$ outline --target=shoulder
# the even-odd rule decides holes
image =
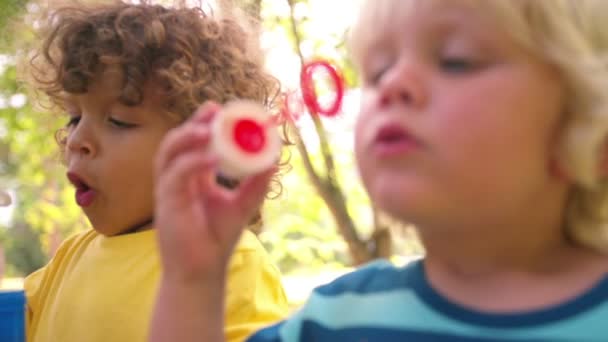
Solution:
[[[340,277],[329,283],[315,289],[306,303],[300,310],[287,320],[262,330],[251,337],[248,341],[253,342],[304,341],[312,340],[325,341],[332,341],[340,339],[336,334],[343,329],[347,330],[352,328],[360,332],[362,322],[366,322],[366,327],[385,326],[384,322],[389,315],[393,315],[395,310],[390,309],[396,307],[392,294],[397,293],[401,290],[406,293],[419,281],[420,261],[415,261],[403,267],[397,267],[385,260],[369,262],[356,270]],[[320,331],[319,327],[329,327],[334,330],[329,334],[325,334],[326,330],[320,335],[314,335]]]
[[[225,333],[228,341],[241,341],[256,330],[286,317],[288,312],[288,304],[286,295],[283,288],[279,271],[270,260],[261,243],[253,233],[247,231],[241,239],[233,254],[228,271],[226,301]]]
[[[329,283],[316,289],[315,293],[325,296],[330,296],[351,293],[361,294],[388,291],[412,286],[416,282],[420,281],[418,272],[419,262],[413,262],[404,267],[397,267],[385,260],[374,261],[362,266],[355,271],[344,275]]]
[[[247,230],[243,232],[243,233],[233,252],[230,262],[230,271],[244,267],[251,268],[264,268],[272,265],[270,258],[264,247],[255,234]]]
[[[248,230],[244,230],[235,248],[235,253],[249,252],[253,251],[258,252],[264,251],[264,248],[260,241],[254,233]]]
[[[273,263],[261,243],[253,233],[249,231],[245,231],[234,251],[229,264],[228,273],[228,293],[241,292],[247,295],[251,295],[251,292],[259,291],[262,287],[270,287],[282,291],[281,277],[278,269]]]
[[[77,233],[69,237],[62,242],[52,258],[47,265],[37,271],[33,273],[25,279],[26,283],[33,277],[38,276],[42,272],[57,264],[62,262],[74,249],[78,249],[80,247],[88,245],[98,234],[98,233],[91,229],[84,232]]]
[[[94,229],[90,229],[83,232],[80,232],[72,235],[63,241],[60,245],[53,258],[54,259],[61,256],[70,251],[74,249],[89,245],[93,240],[100,235]]]
[[[33,303],[40,289],[45,284],[52,280],[54,274],[58,273],[61,268],[66,264],[76,251],[89,244],[98,234],[93,229],[75,234],[63,241],[53,257],[45,266],[27,276],[24,281],[24,289],[28,299],[28,303]]]
[[[62,242],[59,247],[50,261],[46,266],[39,270],[40,271],[44,270],[50,266],[59,262],[66,257],[66,255],[76,248],[88,245],[93,239],[98,236],[98,233],[91,229],[84,232],[77,233],[69,237]],[[38,273],[38,270],[26,278],[26,280],[37,273]]]

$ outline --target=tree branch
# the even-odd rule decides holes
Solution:
[[[348,212],[345,197],[338,184],[335,169],[335,165],[332,152],[329,144],[326,132],[318,113],[310,113],[320,142],[321,151],[326,169],[326,179],[322,179],[315,170],[311,163],[305,146],[298,131],[298,140],[296,143],[304,161],[304,166],[312,180],[313,184],[325,202],[336,221],[337,226],[340,233],[349,247],[350,254],[355,264],[360,264],[371,259],[369,251],[366,243],[362,241],[358,234],[353,221]],[[305,59],[301,50],[301,37],[298,30],[294,12],[294,0],[286,0],[290,7],[290,23],[291,31],[295,41],[295,49],[300,60],[301,67],[303,68],[305,64]]]

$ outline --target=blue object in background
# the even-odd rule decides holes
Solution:
[[[20,290],[10,290],[6,291],[0,291],[0,342],[25,342],[25,304],[26,300],[24,291]]]

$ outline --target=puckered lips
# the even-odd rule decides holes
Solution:
[[[67,175],[68,180],[73,184],[76,189],[75,195],[75,199],[77,204],[82,207],[87,207],[91,205],[95,199],[96,195],[96,191],[80,176],[74,172],[68,172]]]
[[[402,156],[411,152],[421,146],[420,142],[408,130],[402,126],[394,123],[390,123],[382,126],[378,129],[374,139],[373,140],[373,152],[381,157]]]

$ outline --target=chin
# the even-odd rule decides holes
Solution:
[[[395,217],[402,215],[397,215],[401,213],[406,205],[406,200],[402,193],[397,192],[393,191],[378,191],[374,192],[370,192],[370,196],[372,203],[381,210]]]
[[[410,223],[416,220],[424,207],[422,198],[422,194],[416,191],[410,191],[414,189],[400,187],[398,184],[385,184],[379,183],[374,187],[370,188],[369,195],[372,202],[378,208],[392,217],[401,221]]]
[[[411,213],[405,210],[403,202],[387,200],[385,201],[375,201],[376,205],[379,209],[387,214],[391,217],[398,220],[405,222],[411,221]]]

